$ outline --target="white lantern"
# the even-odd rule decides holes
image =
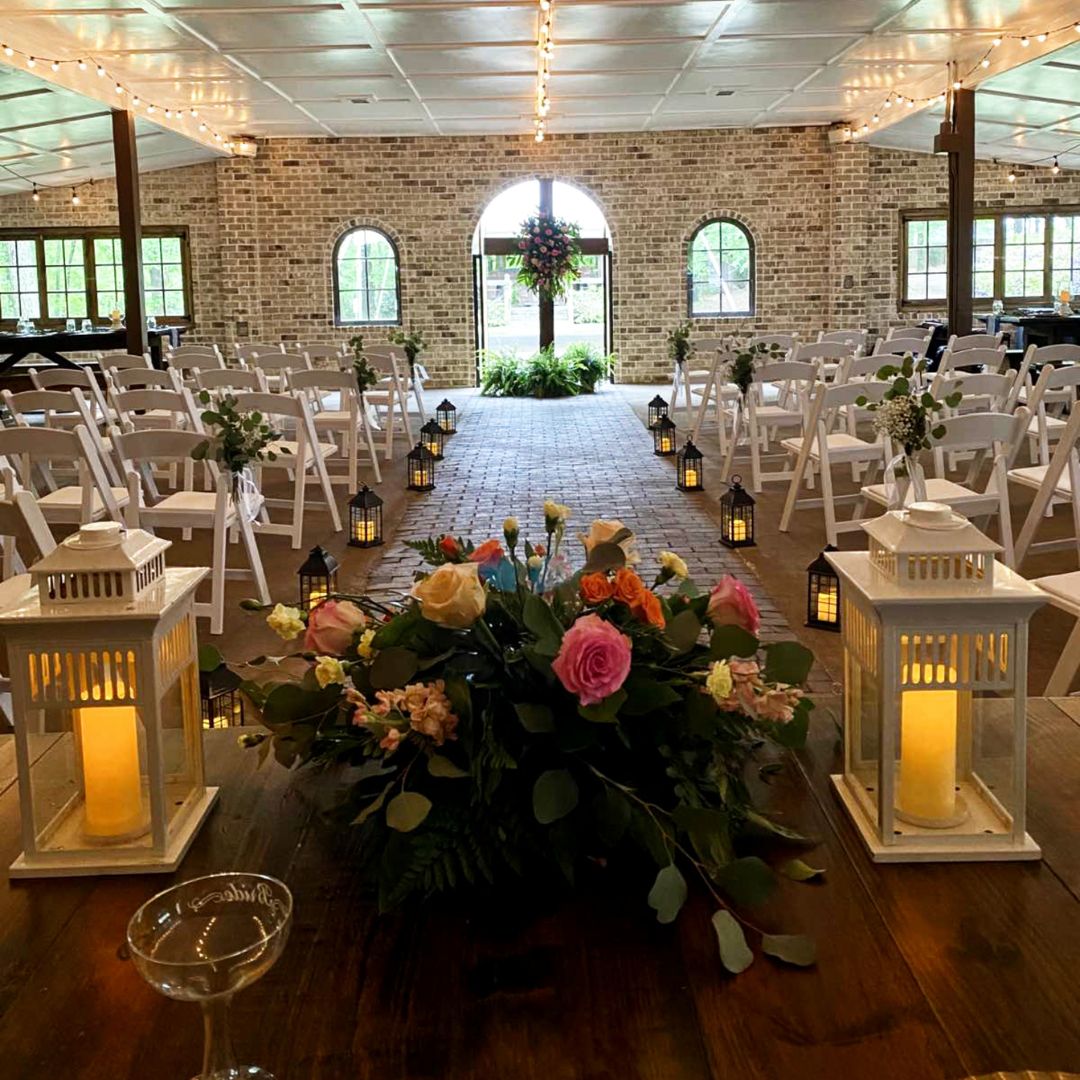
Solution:
[[[116,523],[104,522],[84,526],[31,569],[35,586],[0,614],[0,633],[6,638],[11,681],[24,851],[11,867],[11,877],[160,872],[175,870],[216,799],[218,789],[205,787],[201,732],[201,711],[193,596],[206,568],[166,568],[163,553],[170,544],[138,529],[124,534]]]
[[[870,552],[826,552],[842,581],[844,665],[844,773],[831,779],[875,860],[883,862],[1036,859],[1041,851],[1025,831],[1026,793],[1026,685],[1029,618],[1044,601],[1038,589],[992,557],[1001,549],[961,516],[938,504],[917,504],[862,525],[870,537]]]

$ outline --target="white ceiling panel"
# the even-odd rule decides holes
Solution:
[[[702,38],[730,5],[726,0],[715,2],[692,2],[663,5],[628,5],[597,2],[557,8],[554,26],[555,40],[577,40],[582,41],[666,38]]]
[[[765,34],[840,31],[868,32],[903,10],[910,0],[846,0],[842,4],[828,0],[752,0],[738,8],[731,19],[726,22],[724,31],[736,34]]]
[[[225,50],[249,51],[260,48],[299,48],[316,46],[368,45],[370,36],[363,19],[350,11],[298,11],[287,13],[236,14],[229,12],[185,16],[184,22]]]
[[[665,70],[651,71],[568,73],[556,70],[552,72],[551,85],[553,93],[572,94],[578,96],[591,94],[608,95],[643,93],[664,93],[672,83],[674,73]]]
[[[606,97],[586,96],[578,97],[552,98],[552,108],[561,115],[572,116],[606,116],[616,114],[649,114],[661,103],[662,98],[656,95],[627,95]]]
[[[777,102],[783,94],[776,92],[737,91],[730,96],[721,97],[713,94],[674,94],[667,99],[661,110],[662,113],[680,113],[699,112],[714,113],[733,110],[744,111],[765,109]]]
[[[0,83],[0,131],[27,128],[31,126],[103,111],[101,106],[78,95],[67,93],[53,93],[43,87],[30,91],[22,91],[13,95],[4,94],[4,85]]]
[[[884,93],[894,88],[899,89],[914,80],[925,78],[928,74],[941,69],[937,61],[925,64],[910,63],[902,64],[879,64],[867,65],[842,62],[821,69],[804,88],[808,91],[847,88]]]
[[[440,124],[445,119],[466,120],[470,118],[484,119],[499,118],[514,118],[528,122],[533,110],[533,99],[528,95],[515,97],[455,99],[447,100],[429,100],[426,105],[429,112]]]
[[[429,121],[399,120],[381,121],[371,120],[354,123],[342,121],[337,128],[343,136],[420,136],[436,134],[435,130]]]
[[[985,91],[978,94],[976,100],[976,117],[987,120],[1011,122],[1029,126],[1042,126],[1066,122],[1080,114],[1080,101],[1067,103],[1025,98]]]
[[[703,47],[696,58],[696,67],[716,68],[737,67],[745,65],[785,65],[799,66],[824,64],[857,41],[858,37],[846,36],[762,38],[733,38],[721,37]]]
[[[331,46],[323,49],[299,51],[284,50],[259,52],[249,52],[242,49],[236,50],[234,54],[239,61],[265,79],[274,79],[278,77],[314,75],[344,75],[395,74],[395,67],[386,55],[366,48],[343,48]]]
[[[970,36],[941,33],[935,34],[920,33],[914,34],[874,36],[857,43],[845,56],[846,61],[936,62],[943,65],[961,50],[970,48],[971,41]],[[989,48],[989,38],[985,44]]]
[[[404,80],[390,76],[324,77],[313,74],[301,77],[292,76],[275,78],[272,83],[294,99],[302,101],[313,100],[335,100],[372,95],[385,98],[413,97],[408,85]]]
[[[889,27],[894,30],[985,28],[991,30],[1014,26],[1037,13],[1038,5],[1028,0],[919,0],[898,17]]]
[[[697,45],[694,41],[651,44],[574,44],[557,46],[553,66],[560,71],[611,71],[672,69],[673,73],[691,58]]]
[[[534,74],[511,75],[502,76],[482,75],[450,76],[416,76],[410,82],[422,99],[429,101],[451,98],[485,98],[534,95],[536,79]]]
[[[1072,147],[1077,141],[1077,135],[1065,130],[1027,130],[1012,134],[1002,141],[1002,146],[1012,146],[1020,149],[1039,150],[1045,153],[1055,153],[1062,152]],[[984,139],[988,140],[985,133],[981,133]]]
[[[437,18],[430,12],[414,10],[373,9],[365,13],[385,45],[390,48],[401,45],[493,42],[523,43],[536,41],[537,15],[535,6],[506,7],[494,5],[440,11]]]
[[[181,48],[192,43],[186,36],[175,31],[159,17],[141,12],[121,11],[108,14],[81,13],[77,11],[62,17],[20,17],[17,21],[18,35],[37,43],[36,47],[47,55],[76,56],[83,52],[102,54],[132,50],[151,50]]]
[[[370,104],[358,105],[348,101],[326,102],[312,102],[305,105],[308,110],[321,120],[334,124],[340,121],[357,122],[407,120],[425,120],[425,115],[422,109],[414,100],[378,100]]]
[[[813,66],[799,67],[780,66],[776,67],[735,67],[727,69],[708,68],[704,69],[692,68],[683,74],[674,88],[676,93],[704,93],[719,88],[758,90],[793,90],[797,85],[813,75],[819,69]]]
[[[406,74],[422,76],[444,73],[477,74],[481,72],[501,72],[536,73],[536,51],[534,47],[524,46],[488,46],[471,48],[467,47],[448,49],[418,49],[398,48],[393,51],[395,60],[399,63]]]

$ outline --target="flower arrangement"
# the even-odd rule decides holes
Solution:
[[[569,508],[548,500],[541,543],[522,539],[517,518],[506,518],[502,535],[481,542],[445,535],[411,543],[429,565],[400,609],[388,610],[362,597],[332,597],[305,615],[277,604],[267,621],[285,640],[299,640],[307,670],[300,682],[250,681],[245,685],[271,735],[243,738],[272,747],[279,762],[357,765],[343,797],[343,813],[361,832],[364,866],[378,889],[381,908],[455,888],[555,882],[569,888],[581,874],[612,861],[626,867],[661,923],[674,921],[688,894],[687,875],[699,879],[718,906],[714,920],[723,965],[736,972],[753,960],[741,918],[730,909],[766,897],[777,879],[763,859],[742,853],[751,833],[795,843],[805,840],[754,809],[746,774],[765,743],[788,749],[803,744],[812,705],[801,689],[813,656],[796,642],[759,643],[757,609],[746,587],[730,576],[705,593],[694,586],[683,558],[664,551],[651,583],[642,576],[634,536],[620,521],[595,521],[581,538],[585,563],[574,569],[567,551]],[[762,934],[762,950],[794,963],[812,963],[813,943],[796,936]],[[818,873],[796,858],[782,872],[800,880]]]
[[[410,373],[414,369],[419,356],[427,345],[420,331],[414,331],[406,333],[403,329],[399,328],[389,332],[389,342],[402,346],[410,368]]]
[[[202,421],[211,431],[210,437],[194,447],[190,456],[197,461],[214,460],[229,475],[233,496],[237,495],[240,478],[251,466],[263,461],[275,461],[280,454],[290,453],[289,448],[278,445],[283,435],[273,429],[259,411],[239,411],[237,398],[233,394],[221,393],[216,399],[206,390],[199,392],[199,402],[208,407],[201,414]]]
[[[380,373],[369,364],[364,353],[364,339],[362,335],[356,335],[349,339],[349,346],[353,351],[353,369],[356,379],[358,389],[361,395],[374,388],[378,383],[381,377]]]
[[[732,357],[728,364],[727,380],[737,386],[744,400],[745,400],[753,381],[754,374],[759,364],[766,360],[779,360],[784,352],[776,342],[758,342],[754,344],[744,344],[736,340],[731,345]]]
[[[939,438],[946,433],[937,416],[945,407],[954,408],[960,404],[963,394],[958,390],[942,401],[938,401],[928,392],[920,388],[925,370],[925,359],[915,363],[911,353],[906,353],[899,365],[892,364],[883,366],[877,373],[877,379],[891,382],[880,402],[868,402],[865,397],[856,398],[856,403],[874,414],[874,429],[903,448],[905,458],[914,459],[920,451],[932,448],[932,439]]]
[[[684,364],[694,350],[690,337],[692,326],[689,321],[684,321],[668,332],[667,339],[668,353],[673,362],[680,366]]]
[[[517,280],[546,300],[564,294],[568,282],[580,276],[582,257],[578,225],[545,213],[539,213],[522,223],[517,245],[518,251],[508,257],[508,265],[519,267]]]

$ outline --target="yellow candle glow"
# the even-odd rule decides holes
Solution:
[[[901,734],[899,787],[897,805],[900,811],[918,819],[947,821],[956,815],[956,758],[959,691],[949,689],[905,690],[901,696]],[[955,679],[955,672],[938,664],[937,682],[947,682]],[[923,668],[923,681],[930,681],[933,666],[927,663]]]
[[[747,539],[747,525],[744,519],[738,518],[732,522],[731,539],[734,541],[743,541]]]
[[[838,598],[835,589],[821,589],[817,596],[817,619],[822,622],[835,622],[838,614]]]
[[[142,799],[136,708],[132,706],[96,706],[77,709],[77,716],[81,748],[85,811],[85,831],[88,836],[104,839],[116,839],[139,832],[147,825],[147,812]]]
[[[354,533],[355,540],[371,542],[376,538],[375,529],[375,522],[372,520],[362,520],[355,522]]]
[[[414,486],[425,486],[425,477],[423,471],[418,468],[411,473],[410,483]]]
[[[699,483],[699,474],[697,469],[688,467],[685,471],[684,478],[685,487],[697,487]]]
[[[661,438],[661,448],[664,453],[672,451],[674,447],[674,441],[670,438],[665,436]]]
[[[326,600],[328,596],[327,590],[322,589],[312,589],[309,594],[309,608],[313,608],[320,603]]]

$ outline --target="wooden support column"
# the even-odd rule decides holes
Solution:
[[[142,285],[143,277],[141,255],[142,248],[140,190],[135,131],[135,116],[128,110],[113,109],[112,114],[112,125],[119,225],[123,269],[125,304],[126,346],[128,354],[141,355],[148,350],[148,342]]]
[[[951,92],[949,113],[934,141],[934,152],[948,154],[949,174],[948,246],[948,326],[950,334],[963,335],[970,333],[972,326],[972,261],[974,218],[975,122],[975,90],[962,88]]]
[[[554,302],[552,298],[539,295],[539,309],[540,331],[539,343],[541,349],[553,344],[555,335],[555,321]],[[553,180],[549,178],[540,179],[540,202],[539,207],[541,214],[553,215]]]

